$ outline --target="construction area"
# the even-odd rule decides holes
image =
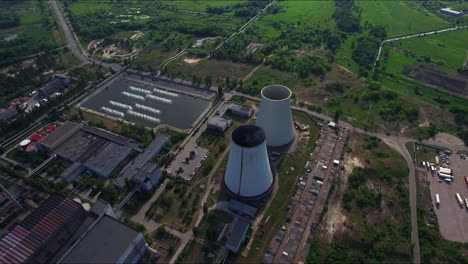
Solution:
[[[316,144],[315,151],[311,153],[304,169],[304,175],[298,180],[296,193],[289,204],[286,222],[281,227],[271,242],[264,259],[264,263],[305,263],[313,236],[318,225],[334,178],[340,171],[340,159],[348,133],[348,129],[342,129],[337,132],[335,128],[325,127],[321,129],[321,135]]]

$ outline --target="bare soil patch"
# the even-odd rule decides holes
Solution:
[[[467,85],[468,87],[468,76],[463,75],[458,73],[447,73],[437,68],[432,66],[423,65],[419,65],[414,67],[407,67],[403,70],[402,75],[411,78],[418,80],[426,84],[434,87],[441,88],[455,94],[463,96],[468,96]]]

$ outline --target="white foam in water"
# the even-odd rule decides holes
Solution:
[[[109,114],[118,116],[123,117],[126,115],[122,112],[109,108],[102,106],[104,107],[100,107],[102,108],[100,109]]]
[[[179,94],[170,92],[163,90],[157,89],[153,89],[153,91],[157,93],[162,94],[173,97],[178,97],[178,95]]]
[[[170,99],[168,99],[156,96],[149,94],[147,94],[146,97],[156,101],[158,101],[171,104],[172,102],[172,100]]]
[[[144,110],[150,112],[157,114],[160,114],[161,111],[157,109],[143,105],[139,104],[135,104],[135,106],[136,108]]]
[[[160,123],[160,119],[155,118],[141,113],[130,110],[127,110],[127,113],[130,115],[134,116],[147,120],[158,123]]]
[[[142,89],[137,87],[131,86],[129,86],[129,89],[133,91],[139,92],[147,94],[151,94],[152,92],[150,90]]]
[[[135,98],[133,99],[143,100],[144,102],[145,98],[142,96],[138,95],[127,92],[123,91],[125,92],[122,92],[122,94],[128,97]]]
[[[110,100],[109,103],[110,104],[114,106],[115,106],[126,109],[131,110],[133,110],[132,106],[128,105],[118,102]]]

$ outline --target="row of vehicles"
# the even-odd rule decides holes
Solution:
[[[456,193],[455,196],[457,201],[462,209],[465,204],[465,207],[468,211],[468,198],[464,198],[464,200],[459,193]],[[439,207],[441,203],[439,194],[437,192],[435,195],[435,203],[437,207]]]

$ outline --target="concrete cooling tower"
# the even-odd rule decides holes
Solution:
[[[260,127],[252,125],[243,125],[236,128],[232,133],[231,139],[232,139],[227,167],[223,179],[223,183],[229,193],[237,198],[246,199],[254,199],[261,198],[266,194],[271,191],[273,184],[273,177],[268,158],[266,146],[266,136],[264,130]]]
[[[291,90],[285,86],[279,85],[270,85],[263,88],[261,92],[262,96],[257,119],[256,125],[262,127],[266,134],[266,141],[267,145],[273,147],[282,146],[291,143],[294,138],[294,130],[290,102]]]

